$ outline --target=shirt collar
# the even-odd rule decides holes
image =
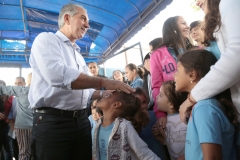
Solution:
[[[141,79],[140,76],[138,76],[131,82],[133,83],[139,79]]]
[[[72,45],[71,41],[67,38],[69,37],[67,37],[59,30],[55,33],[59,38],[59,39],[66,43],[70,45],[76,50],[79,52],[80,52],[80,47],[75,43]]]

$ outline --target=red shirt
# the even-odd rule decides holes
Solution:
[[[4,122],[8,122],[8,119],[7,118],[12,106],[12,103],[14,96],[12,96],[8,98],[4,103],[4,112],[5,116],[6,116],[4,120],[6,121]]]

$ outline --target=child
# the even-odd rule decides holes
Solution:
[[[154,126],[153,128],[153,132],[156,137],[162,144],[166,144],[171,158],[171,160],[175,160],[179,158],[185,159],[184,158],[184,154],[185,142],[187,126],[180,120],[179,113],[178,114],[179,107],[184,101],[187,97],[186,93],[175,92],[175,85],[173,81],[167,81],[162,84],[162,85],[160,89],[159,94],[157,97],[157,101],[158,109],[163,112],[167,112],[167,121],[166,128],[164,132],[161,132],[161,129],[156,129],[159,127],[163,127],[161,126]]]
[[[236,159],[235,146],[234,140],[235,128],[233,127],[237,125],[238,114],[239,115],[230,98],[230,92],[225,91],[220,94],[212,98],[202,100],[196,103],[192,109],[189,120],[187,130],[186,142],[185,149],[185,155],[186,159],[192,160],[213,159],[233,160]],[[215,64],[217,60],[211,52],[204,50],[194,50],[186,53],[182,55],[179,59],[177,66],[177,71],[175,75],[176,89],[178,91],[183,91],[190,92],[195,85],[210,71],[210,67]],[[180,114],[181,120],[185,119],[183,115],[185,115],[180,108]],[[189,102],[192,101],[188,95]]]
[[[116,159],[120,160],[135,159],[145,160],[149,159],[154,160],[160,160],[149,148],[148,150],[147,144],[142,141],[137,132],[141,132],[142,126],[146,125],[148,121],[148,116],[146,110],[141,107],[141,103],[139,99],[132,94],[128,94],[124,92],[120,91],[113,91],[112,93],[102,99],[97,103],[97,107],[101,109],[104,115],[102,119],[99,120],[94,133],[93,150],[93,159],[96,160],[105,160]]]
[[[161,158],[161,160],[165,160],[164,149],[160,142],[155,138],[151,131],[153,126],[155,123],[157,119],[156,118],[154,111],[152,111],[148,110],[149,119],[150,119],[149,123],[142,129],[139,135],[140,138],[148,145],[149,149],[153,151],[157,156]],[[146,110],[148,109],[148,106],[149,100],[146,95],[143,89],[138,87],[137,87],[135,92],[133,94],[141,100],[141,104],[142,108]]]
[[[88,118],[91,124],[91,130],[92,128],[91,132],[93,138],[93,136],[94,130],[98,120],[102,115],[100,115],[97,111],[97,107],[96,106],[97,100],[94,100],[91,105],[91,113],[92,113]]]

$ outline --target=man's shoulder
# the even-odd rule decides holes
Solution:
[[[53,39],[57,39],[57,37],[54,33],[50,32],[43,32],[39,34],[36,38],[36,40],[46,39],[50,39],[48,38]]]

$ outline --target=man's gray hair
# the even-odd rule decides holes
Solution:
[[[58,20],[58,24],[59,28],[63,27],[63,26],[65,22],[64,23],[64,18],[65,14],[69,14],[71,17],[77,14],[78,12],[77,8],[80,8],[86,11],[85,8],[84,8],[81,6],[77,4],[68,4],[64,6],[63,6],[59,14]]]

